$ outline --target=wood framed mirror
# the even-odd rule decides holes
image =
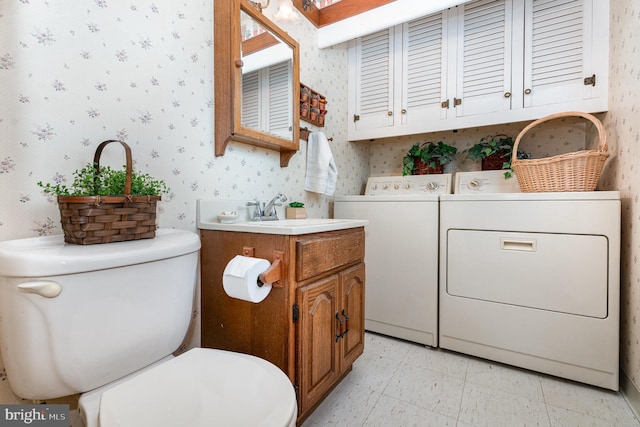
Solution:
[[[245,0],[214,0],[214,91],[215,125],[214,144],[216,156],[222,156],[230,140],[280,151],[280,167],[287,166],[290,159],[299,148],[299,44]]]

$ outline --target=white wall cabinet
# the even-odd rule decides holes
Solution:
[[[370,139],[535,119],[555,112],[573,110],[598,112],[607,110],[609,0],[478,0],[351,41],[349,45],[349,140]]]

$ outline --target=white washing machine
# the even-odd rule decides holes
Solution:
[[[483,193],[442,195],[440,202],[440,304],[439,346],[444,348],[614,390],[619,388],[619,290],[620,260],[620,200],[618,191],[606,192],[544,193]]]
[[[438,343],[438,251],[439,195],[449,193],[451,189],[451,174],[397,177],[370,177],[364,196],[335,196],[334,218],[367,219],[370,223],[365,228],[365,257],[367,285],[365,295],[365,329],[371,331],[435,347]]]

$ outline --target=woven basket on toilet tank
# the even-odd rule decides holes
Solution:
[[[537,120],[531,123],[522,130],[517,137],[514,144],[511,166],[518,180],[522,192],[566,192],[589,191],[595,190],[606,160],[609,156],[604,127],[600,121],[591,114],[579,112],[564,112],[550,115]],[[522,138],[529,130],[542,123],[562,117],[581,117],[591,122],[597,129],[599,141],[597,150],[585,150],[539,159],[518,159],[516,155],[518,146]]]
[[[132,156],[130,147],[124,141],[110,140],[101,143],[96,150],[93,164],[97,174],[100,167],[99,162],[101,153],[105,146],[112,142],[118,142],[124,147],[126,158],[126,175],[124,195],[94,196],[58,196],[58,202],[65,243],[85,245],[116,242],[151,238],[155,237],[157,201],[161,200],[161,196],[131,196]]]

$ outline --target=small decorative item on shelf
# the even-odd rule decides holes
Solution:
[[[301,106],[300,115],[302,119],[307,119],[309,116],[310,108],[308,103],[302,103]]]
[[[156,223],[156,205],[161,199],[161,195],[169,191],[164,181],[155,179],[147,174],[137,174],[132,169],[132,158],[130,146],[121,141],[109,140],[101,143],[96,150],[93,163],[89,163],[83,168],[74,172],[74,180],[70,187],[60,183],[50,184],[37,183],[46,194],[56,195],[61,216],[61,222],[66,243],[85,245],[143,239],[155,237]],[[125,148],[126,164],[122,170],[115,170],[108,167],[101,167],[99,163],[101,153],[104,147],[111,142],[118,142]]]
[[[304,207],[304,203],[298,202],[291,202],[286,209],[286,219],[306,219],[306,210]]]
[[[500,134],[501,135],[489,136],[483,138],[476,144],[467,150],[467,158],[474,160],[482,159],[482,170],[505,170],[505,178],[510,178],[512,174],[511,171],[511,160],[514,143],[513,138]],[[522,150],[518,150],[517,155],[518,159],[527,159],[531,156]]]
[[[313,107],[317,108],[319,104],[319,100],[320,98],[319,94],[315,93],[312,93],[311,96],[311,107]]]
[[[303,103],[308,103],[310,95],[310,90],[308,87],[304,86],[302,86],[300,90],[300,101]]]
[[[421,143],[415,143],[403,158],[403,176],[410,175],[439,174],[443,174],[443,167],[454,159],[457,152],[456,148],[441,141],[437,143],[429,142]]]
[[[323,127],[325,124],[325,117],[327,113],[326,107],[327,101],[324,96],[305,85],[301,83],[300,86],[301,99],[300,110],[300,118],[319,127]]]

